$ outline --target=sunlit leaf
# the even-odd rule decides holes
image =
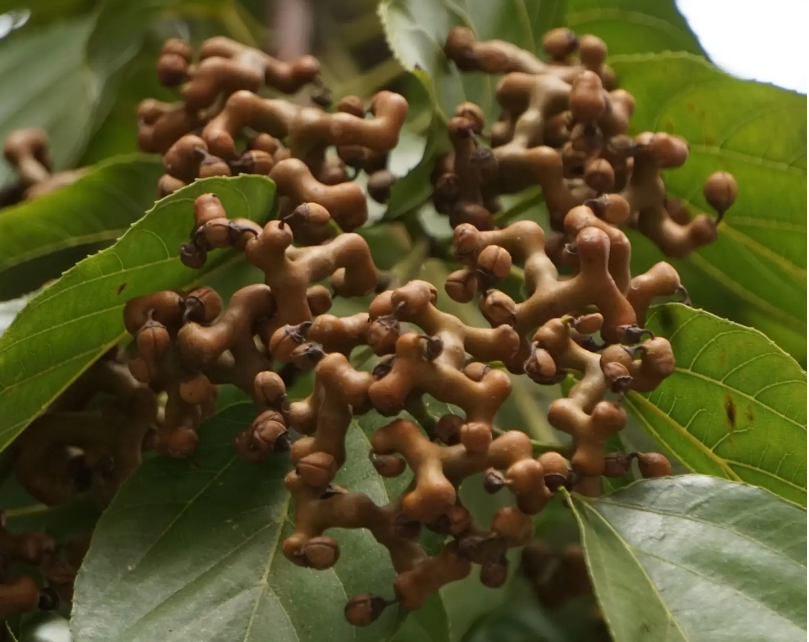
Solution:
[[[631,393],[624,402],[641,425],[692,471],[755,484],[791,501],[806,506],[807,462],[806,402],[807,386],[806,374],[795,361],[759,332],[679,304],[669,304],[654,308],[646,326],[670,340],[677,361],[676,370],[653,393],[645,394]]]

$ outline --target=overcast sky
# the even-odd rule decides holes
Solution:
[[[802,92],[807,93],[807,31],[809,27],[809,0],[677,0],[678,6],[714,63],[733,75],[772,83]]]

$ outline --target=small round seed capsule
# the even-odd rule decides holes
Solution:
[[[626,454],[622,452],[614,452],[606,455],[604,459],[604,468],[602,475],[606,477],[620,477],[628,472],[631,464],[631,458]]]
[[[171,341],[168,331],[165,326],[155,321],[149,320],[141,329],[138,333],[136,343],[138,351],[142,357],[148,361],[153,363],[157,361],[168,351]]]
[[[406,470],[406,462],[401,458],[395,455],[381,455],[371,452],[369,456],[373,466],[380,475],[384,477],[395,477],[400,475]]]
[[[726,172],[717,172],[708,177],[703,186],[703,193],[706,200],[717,212],[721,216],[733,205],[737,197],[738,191],[737,183],[732,175]]]
[[[197,373],[187,377],[180,382],[179,390],[181,398],[187,403],[195,405],[200,404],[212,398],[215,394],[215,390],[208,377],[201,373]]]
[[[512,267],[512,258],[508,251],[496,245],[490,245],[479,254],[477,262],[478,270],[483,272],[494,281],[500,280],[507,277]]]
[[[532,536],[534,531],[533,523],[530,517],[529,517],[516,508],[512,507],[504,507],[497,511],[493,519],[491,530],[500,537],[506,540],[509,546],[516,546],[521,545],[528,541]]]
[[[639,470],[641,474],[644,478],[653,478],[669,476],[672,474],[672,466],[668,459],[663,454],[651,452],[649,453],[639,453],[637,457]]]
[[[557,28],[547,32],[543,38],[543,47],[546,53],[556,60],[562,60],[574,53],[579,47],[579,40],[575,33],[569,29],[565,28]]]
[[[593,35],[585,35],[580,39],[579,48],[579,54],[582,64],[590,70],[598,70],[605,61],[607,54],[607,47],[603,40]]]
[[[277,373],[270,371],[264,371],[257,374],[254,380],[254,391],[256,399],[268,406],[275,406],[281,403],[286,397],[286,387],[282,379]]]
[[[464,419],[460,416],[448,414],[441,417],[436,425],[436,435],[441,442],[449,446],[460,443],[460,435],[461,429],[464,423]]]
[[[381,169],[371,174],[368,179],[367,188],[368,193],[371,198],[378,203],[383,204],[387,203],[390,198],[392,189],[398,178],[393,173],[386,169]]]
[[[508,560],[503,556],[502,558],[488,561],[481,566],[480,575],[480,580],[483,585],[489,588],[498,588],[503,586],[508,578]]]
[[[325,536],[315,537],[304,544],[299,553],[303,561],[305,566],[318,570],[326,570],[333,567],[339,559],[340,553],[340,549],[338,544],[333,538]]]
[[[175,53],[163,53],[158,60],[157,73],[158,79],[161,84],[166,87],[177,87],[187,79],[189,65],[187,59]]]
[[[445,290],[450,298],[455,301],[463,303],[468,303],[473,299],[478,287],[477,279],[474,272],[466,270],[459,270],[450,274],[445,281]]]
[[[304,457],[296,463],[296,473],[309,485],[318,488],[323,488],[329,485],[333,480],[338,468],[334,457],[327,453],[323,452],[315,452]]]

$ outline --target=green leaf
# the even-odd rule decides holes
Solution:
[[[675,51],[683,51],[707,57],[698,40],[677,8],[674,0],[566,0],[567,8],[565,23],[578,34],[592,34],[601,38],[607,43],[610,55]]]
[[[268,178],[256,176],[200,180],[160,201],[113,246],[81,262],[30,302],[0,339],[0,451],[4,448],[76,378],[95,360],[124,336],[122,311],[127,299],[165,289],[183,289],[197,283],[213,270],[234,260],[244,260],[242,255],[231,250],[211,255],[204,269],[196,272],[183,266],[179,258],[179,250],[193,224],[193,200],[200,194],[211,192],[218,195],[230,216],[262,221],[275,209],[275,186]]]
[[[147,3],[124,0],[103,0],[92,15],[83,15],[42,27],[34,26],[19,29],[0,42],[0,84],[5,87],[15,87],[14,91],[5,91],[0,101],[0,140],[13,130],[23,127],[40,127],[48,132],[55,170],[73,166],[80,157],[87,143],[104,120],[118,97],[118,92],[130,71],[127,66],[140,52],[148,31],[162,14],[180,4],[179,0],[154,0]],[[77,8],[71,0],[59,0],[58,4],[48,1],[47,6],[72,16]],[[0,185],[5,184],[14,171],[4,163],[0,168]],[[35,12],[46,3],[38,2],[33,8]],[[134,124],[134,111],[130,115]]]
[[[807,477],[806,376],[797,363],[759,332],[680,304],[668,304],[654,308],[646,325],[655,333],[670,340],[677,362],[676,371],[651,394],[630,393],[624,403],[641,425],[664,445],[691,471],[742,481],[761,486],[782,497],[805,506]]]
[[[16,635],[14,631],[10,622],[7,621],[3,623],[3,628],[5,629],[6,635],[8,635],[10,642],[19,642],[19,638]]]
[[[0,15],[10,12],[30,12],[30,16],[25,23],[41,23],[68,18],[87,13],[92,9],[94,2],[90,0],[0,0]]]
[[[142,50],[123,70],[120,84],[109,112],[88,142],[78,165],[83,166],[95,164],[113,156],[138,152],[137,137],[138,124],[136,114],[138,105],[145,97],[170,102],[176,99],[176,94],[159,83],[156,71],[156,55],[153,51]]]
[[[0,85],[6,88],[0,99],[0,139],[4,139],[13,130],[24,127],[42,127],[49,133],[51,153],[56,170],[69,167],[78,157],[91,132],[95,110],[100,101],[103,82],[85,63],[84,48],[94,25],[91,18],[78,18],[42,28],[22,28],[0,41]],[[4,184],[14,173],[11,166],[4,162],[0,166],[0,184]]]
[[[538,0],[514,0],[510,2],[491,2],[483,0],[383,0],[377,8],[390,47],[397,60],[421,82],[432,105],[434,116],[427,134],[426,148],[422,162],[394,186],[384,220],[395,219],[416,208],[426,201],[431,193],[429,177],[437,157],[447,149],[446,122],[460,102],[470,100],[480,105],[489,116],[495,116],[494,90],[496,78],[482,74],[460,73],[443,55],[443,46],[451,27],[462,25],[470,28],[482,39],[498,38],[510,41],[535,52],[541,48],[541,35],[561,21],[560,0],[549,3]]]
[[[96,502],[90,497],[79,497],[64,504],[50,507],[40,504],[36,504],[6,511],[6,519],[9,530],[17,532],[45,532],[55,539],[59,540],[79,536],[92,531],[102,512]]]
[[[111,159],[93,168],[75,183],[33,200],[4,210],[0,220],[0,299],[10,299],[32,290],[55,278],[82,258],[108,245],[123,234],[155,201],[157,180],[163,171],[160,161],[152,157],[137,155]]]
[[[250,425],[257,412],[251,404],[241,404],[224,410],[200,427],[200,448],[191,460],[154,459],[145,463],[123,487],[99,522],[88,555],[77,579],[71,628],[81,642],[162,641],[228,642],[262,640],[303,642],[389,639],[399,627],[403,615],[390,608],[377,623],[366,629],[353,629],[344,619],[343,608],[348,596],[367,591],[389,596],[393,572],[387,553],[366,531],[340,531],[341,558],[332,571],[319,572],[294,566],[278,550],[291,531],[292,506],[283,481],[290,464],[285,456],[258,466],[246,464],[237,457],[232,443],[236,433]],[[364,492],[380,504],[388,500],[386,486],[368,461],[369,440],[355,424],[346,438],[348,461],[336,481],[352,490]],[[436,598],[406,620],[419,639],[444,642],[448,631],[440,600]]]
[[[667,641],[672,642],[760,642],[764,640],[795,642],[806,639],[806,534],[806,511],[757,487],[704,476],[690,475],[641,481],[600,500],[587,500],[574,494],[571,504],[582,534],[582,542],[597,596],[615,642]]]
[[[701,193],[704,180],[714,171],[729,171],[735,175],[739,188],[738,199],[719,227],[718,241],[681,261],[674,261],[696,305],[749,325],[764,317],[803,336],[804,355],[806,342],[806,109],[806,96],[767,85],[733,78],[701,59],[685,54],[661,54],[613,59],[620,85],[634,95],[637,105],[633,119],[634,131],[661,130],[684,136],[690,143],[691,156],[682,168],[665,173],[667,192],[685,202],[694,213],[710,211]],[[661,259],[658,252],[649,252],[647,246],[633,241],[635,274]]]
[[[482,74],[462,74],[444,57],[443,48],[448,33],[453,26],[465,26],[473,30],[480,39],[504,39],[535,53],[540,51],[544,32],[559,22],[560,16],[555,10],[556,4],[533,0],[514,0],[510,2],[491,2],[480,0],[383,0],[377,9],[393,54],[406,69],[415,73],[433,99],[434,106],[443,119],[453,113],[456,105],[470,99],[491,114],[494,108],[494,77]]]

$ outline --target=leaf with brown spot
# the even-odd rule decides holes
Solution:
[[[676,360],[675,372],[650,394],[629,393],[624,404],[643,427],[691,471],[755,484],[798,504],[806,506],[807,460],[807,440],[806,423],[807,389],[806,374],[794,360],[760,332],[717,317],[707,312],[672,303],[653,308],[646,325],[651,331],[670,340]]]
[[[728,393],[725,397],[725,401],[724,404],[726,416],[732,432],[736,427],[736,407],[732,397]]]

